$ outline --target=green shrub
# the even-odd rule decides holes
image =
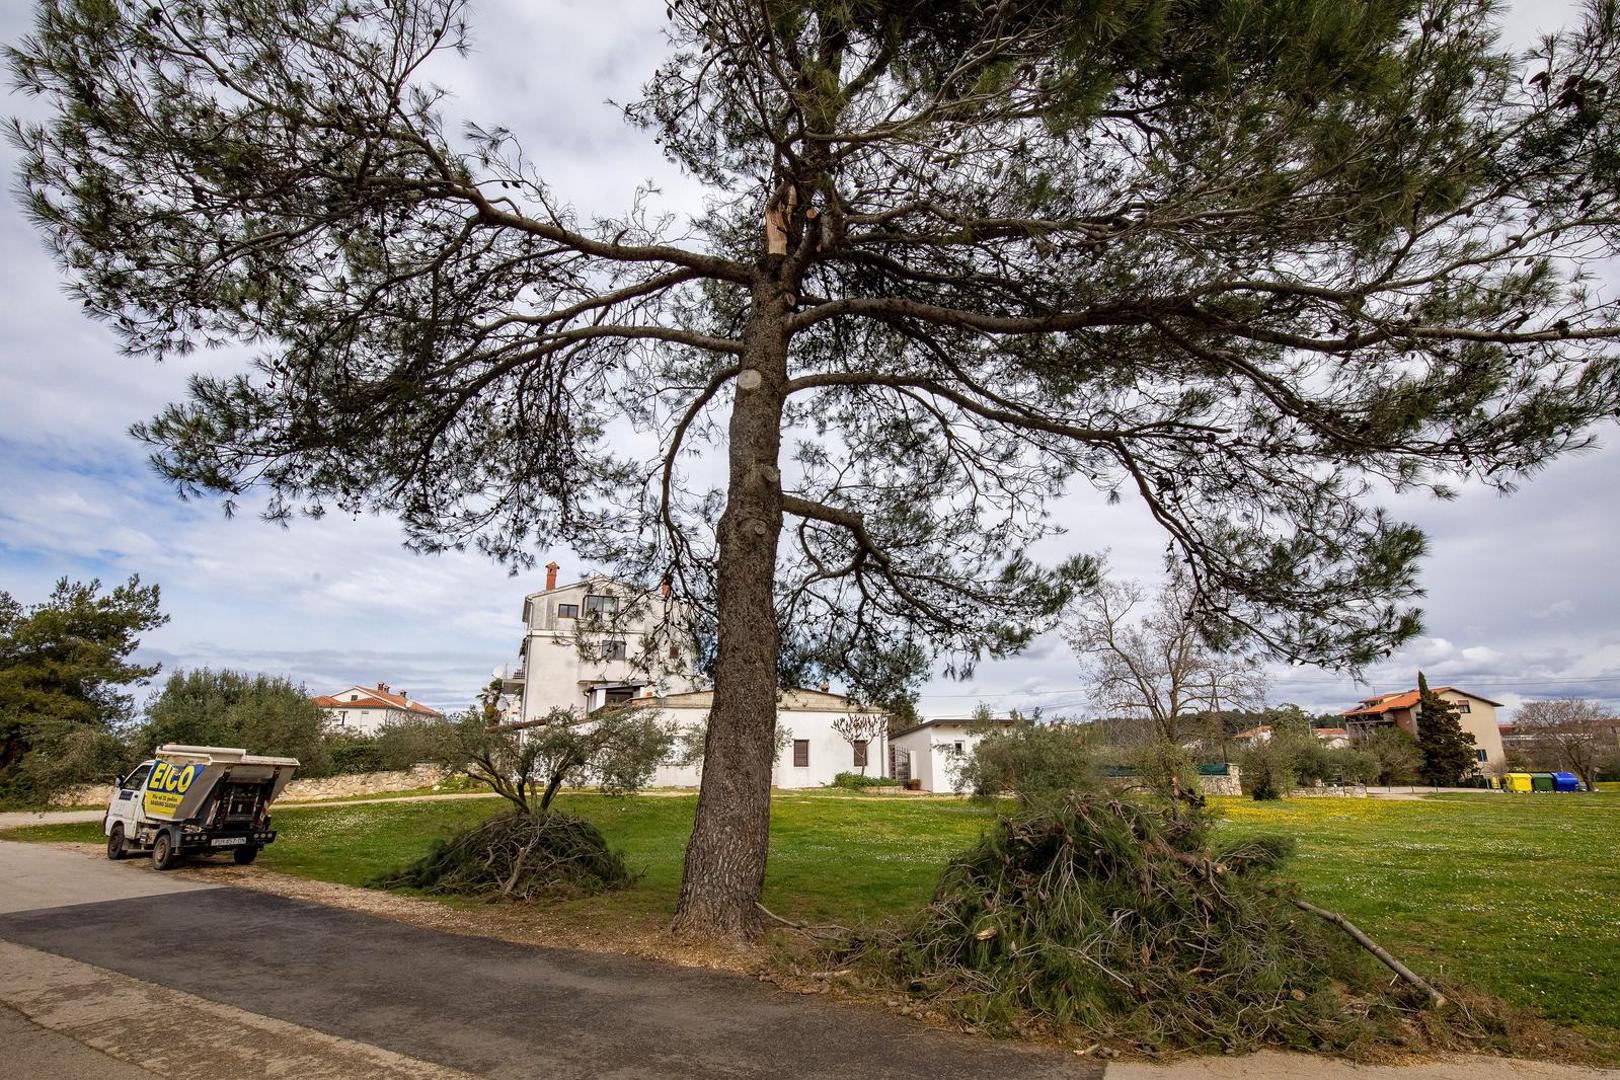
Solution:
[[[1275,733],[1271,739],[1257,741],[1243,749],[1237,756],[1241,771],[1241,782],[1244,793],[1256,800],[1264,801],[1282,799],[1297,785],[1296,763],[1301,744],[1295,739],[1284,733]]]
[[[1174,798],[1181,793],[1199,793],[1201,789],[1198,767],[1191,752],[1170,742],[1153,742],[1129,754],[1129,767],[1133,769],[1139,785],[1162,797]]]
[[[1296,760],[1296,775],[1300,783],[1309,784],[1319,781],[1325,784],[1364,784],[1376,782],[1381,767],[1378,759],[1358,749],[1347,747],[1328,747],[1312,736],[1311,744],[1304,745]]]
[[[384,768],[382,752],[377,737],[344,731],[334,731],[326,734],[323,743],[329,762],[329,772],[334,775],[351,775],[377,772]]]
[[[32,752],[25,755],[11,768],[0,774],[0,807],[42,807],[75,785],[90,783],[109,783],[139,760],[122,734],[63,719],[42,719],[28,727]]]
[[[897,781],[892,778],[879,776],[871,776],[850,772],[841,772],[835,776],[829,785],[833,787],[857,790],[872,788],[896,786]]]
[[[444,756],[447,742],[454,738],[454,728],[451,722],[443,718],[407,717],[383,724],[374,736],[379,767],[385,770],[405,770],[419,764],[440,761]]]
[[[328,748],[325,717],[303,686],[283,677],[201,668],[172,674],[146,710],[146,719],[140,731],[139,746],[145,756],[164,743],[242,747],[255,753],[291,756],[301,761],[300,774],[311,778],[333,774],[334,766]]]
[[[1097,758],[1088,744],[1089,728],[1084,725],[1014,716],[1012,725],[988,731],[964,760],[955,777],[957,791],[970,791],[977,798],[986,799],[1005,794],[1015,795],[1026,807],[1056,801],[1077,790],[1095,790],[1099,784]]]
[[[1286,797],[1296,786],[1318,784],[1359,784],[1376,782],[1381,768],[1379,757],[1356,748],[1330,747],[1307,729],[1275,728],[1269,739],[1256,741],[1238,754],[1244,791],[1257,801]]]
[[[1358,750],[1371,758],[1377,770],[1373,782],[1386,785],[1416,783],[1423,760],[1422,752],[1414,738],[1404,730],[1392,725],[1375,729],[1358,738],[1356,745]]]

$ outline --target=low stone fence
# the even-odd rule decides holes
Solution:
[[[407,769],[315,778],[296,778],[288,783],[281,797],[285,801],[296,801],[352,797],[428,787],[440,783],[447,775],[446,770],[436,765],[420,764]],[[110,785],[84,785],[61,792],[53,801],[54,806],[91,805],[103,808],[111,801],[116,789]]]
[[[389,771],[292,780],[283,792],[282,800],[308,800],[350,797],[429,787],[439,783],[446,777],[446,771],[437,765],[420,764],[405,770]]]
[[[1367,786],[1359,784],[1333,785],[1320,784],[1307,787],[1298,787],[1289,794],[1290,798],[1305,797],[1367,797],[1368,791]]]

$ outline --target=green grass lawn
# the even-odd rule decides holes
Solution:
[[[1344,913],[1423,972],[1474,985],[1591,1036],[1620,1060],[1620,792],[1590,796],[1456,795],[1417,801],[1303,799],[1267,804],[1218,799],[1231,834],[1282,833],[1297,836],[1300,850],[1291,867],[1309,899]],[[946,799],[854,799],[782,793],[773,802],[772,843],[765,904],[789,918],[850,924],[896,916],[926,901],[945,859],[977,838],[993,812],[977,805]],[[498,811],[500,803],[479,800],[278,809],[279,838],[261,857],[262,865],[290,874],[357,885],[422,853],[433,839]],[[558,805],[593,820],[644,876],[638,889],[564,904],[561,909],[609,925],[616,920],[662,922],[673,912],[684,848],[695,805],[694,797],[611,798],[566,793]],[[97,824],[14,829],[6,838],[100,840]]]

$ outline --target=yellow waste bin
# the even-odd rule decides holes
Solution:
[[[1533,788],[1532,776],[1528,773],[1520,772],[1514,772],[1505,774],[1503,781],[1505,789],[1509,792],[1531,792]]]

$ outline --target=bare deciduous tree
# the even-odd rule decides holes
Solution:
[[[1143,587],[1135,581],[1104,581],[1072,604],[1062,620],[1064,637],[1085,666],[1094,710],[1106,718],[1136,720],[1158,741],[1177,744],[1195,733],[1199,716],[1217,714],[1224,708],[1258,708],[1264,699],[1266,680],[1255,658],[1216,651],[1203,640],[1196,615],[1195,588],[1185,575],[1174,573],[1150,603]]]
[[[1615,748],[1615,732],[1620,723],[1599,702],[1579,699],[1553,699],[1524,702],[1514,716],[1515,730],[1533,736],[1532,751],[1542,763],[1566,768],[1577,775],[1590,789],[1595,782],[1599,766]]]

